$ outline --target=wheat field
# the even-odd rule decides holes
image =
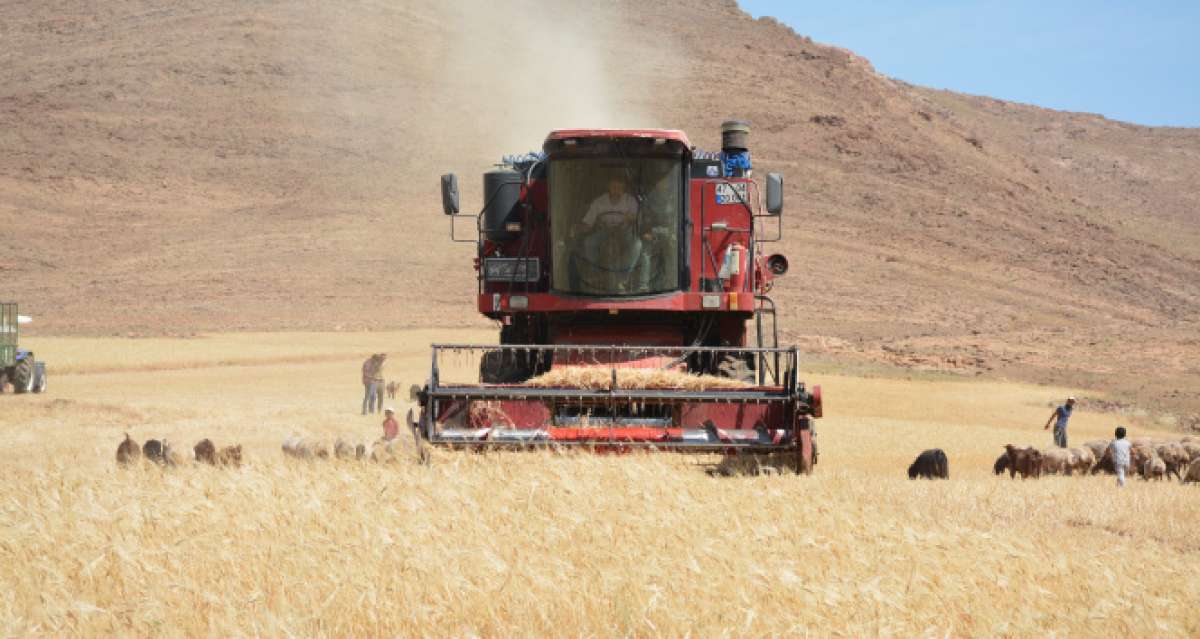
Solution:
[[[824,385],[827,417],[817,425],[822,456],[814,476],[707,477],[703,459],[665,455],[594,456],[585,454],[437,452],[428,467],[408,455],[395,464],[284,459],[279,444],[288,436],[369,441],[379,434],[378,418],[359,416],[358,366],[368,352],[389,351],[388,377],[408,384],[424,380],[429,341],[490,341],[486,331],[414,331],[393,333],[220,335],[186,339],[50,338],[29,341],[52,366],[49,394],[0,398],[0,635],[316,636],[775,635],[830,636],[1197,636],[1200,632],[1200,487],[1137,481],[1118,491],[1109,477],[1053,477],[1027,482],[991,476],[991,465],[1004,443],[1049,445],[1043,425],[1054,401],[1082,391],[944,378],[906,379],[896,374],[850,377],[825,371],[808,378]],[[247,447],[245,467],[116,468],[113,454],[125,431],[138,440],[164,437],[186,451],[202,437]],[[920,449],[937,446],[950,456],[951,481],[911,482],[903,472]],[[1116,417],[1082,411],[1071,422],[1075,443],[1112,432]],[[1134,421],[1133,435],[1165,435]]]

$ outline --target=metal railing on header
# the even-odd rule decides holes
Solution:
[[[526,378],[549,371],[552,366],[577,366],[583,368],[609,368],[613,381],[611,390],[615,389],[618,369],[671,370],[690,375],[704,374],[735,377],[728,373],[729,368],[744,375],[749,373],[748,387],[781,387],[785,391],[795,390],[799,361],[798,350],[794,348],[760,347],[644,346],[586,345],[499,345],[477,344],[433,344],[432,350],[430,390],[480,383],[478,363],[490,354],[498,358],[498,363],[523,370]],[[452,360],[449,367],[454,368],[454,358],[469,362],[470,382],[443,383],[443,364],[446,359]],[[739,364],[746,367],[738,372]]]

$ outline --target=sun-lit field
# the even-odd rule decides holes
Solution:
[[[430,466],[418,466],[411,454],[395,464],[285,460],[279,446],[288,435],[369,442],[379,434],[378,418],[359,416],[358,366],[368,352],[389,351],[388,377],[407,385],[424,381],[430,341],[492,341],[488,332],[415,331],[404,333],[260,334],[181,339],[30,339],[31,346],[51,363],[51,389],[43,396],[0,396],[0,634],[325,635],[636,635],[1047,636],[1197,636],[1200,632],[1200,487],[1135,480],[1119,492],[1110,477],[1055,477],[1028,482],[992,476],[991,465],[1004,443],[1049,445],[1043,425],[1054,401],[1077,390],[950,379],[858,378],[824,374],[808,378],[824,386],[827,416],[817,425],[822,457],[813,476],[708,477],[701,458],[437,452]],[[201,438],[246,446],[244,468],[117,469],[113,453],[126,431],[138,440],[164,437],[186,452]],[[941,446],[950,458],[951,481],[910,482],[903,473],[918,451]],[[1071,421],[1073,443],[1109,436],[1117,419],[1083,411]],[[1132,435],[1157,435],[1133,423]]]

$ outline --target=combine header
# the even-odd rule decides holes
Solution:
[[[778,345],[774,304],[767,295],[774,279],[787,271],[787,259],[763,252],[764,244],[780,239],[783,179],[778,173],[765,176],[765,198],[752,178],[746,123],[734,121],[723,124],[721,153],[697,152],[681,130],[558,130],[547,136],[542,152],[512,158],[483,176],[484,205],[479,215],[460,215],[457,177],[442,176],[443,211],[454,220],[467,217],[475,221],[476,237],[452,239],[477,244],[478,311],[501,324],[498,345],[434,345],[430,378],[423,388],[413,388],[421,415],[409,422],[425,442],[462,447],[579,446],[603,450],[647,448],[727,454],[774,454],[793,461],[797,472],[810,472],[815,459],[813,419],[821,416],[820,387],[808,389],[798,376],[798,352]]]

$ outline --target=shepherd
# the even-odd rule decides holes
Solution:
[[[384,393],[384,387],[383,368],[386,357],[386,353],[376,353],[364,361],[362,368],[362,381],[364,388],[364,396],[362,404],[362,415],[378,413],[382,408]]]
[[[1053,434],[1055,445],[1061,448],[1068,448],[1067,428],[1068,422],[1072,414],[1077,399],[1073,396],[1069,396],[1064,404],[1056,407],[1046,424],[1044,430],[1049,429],[1052,423],[1054,426]]]

